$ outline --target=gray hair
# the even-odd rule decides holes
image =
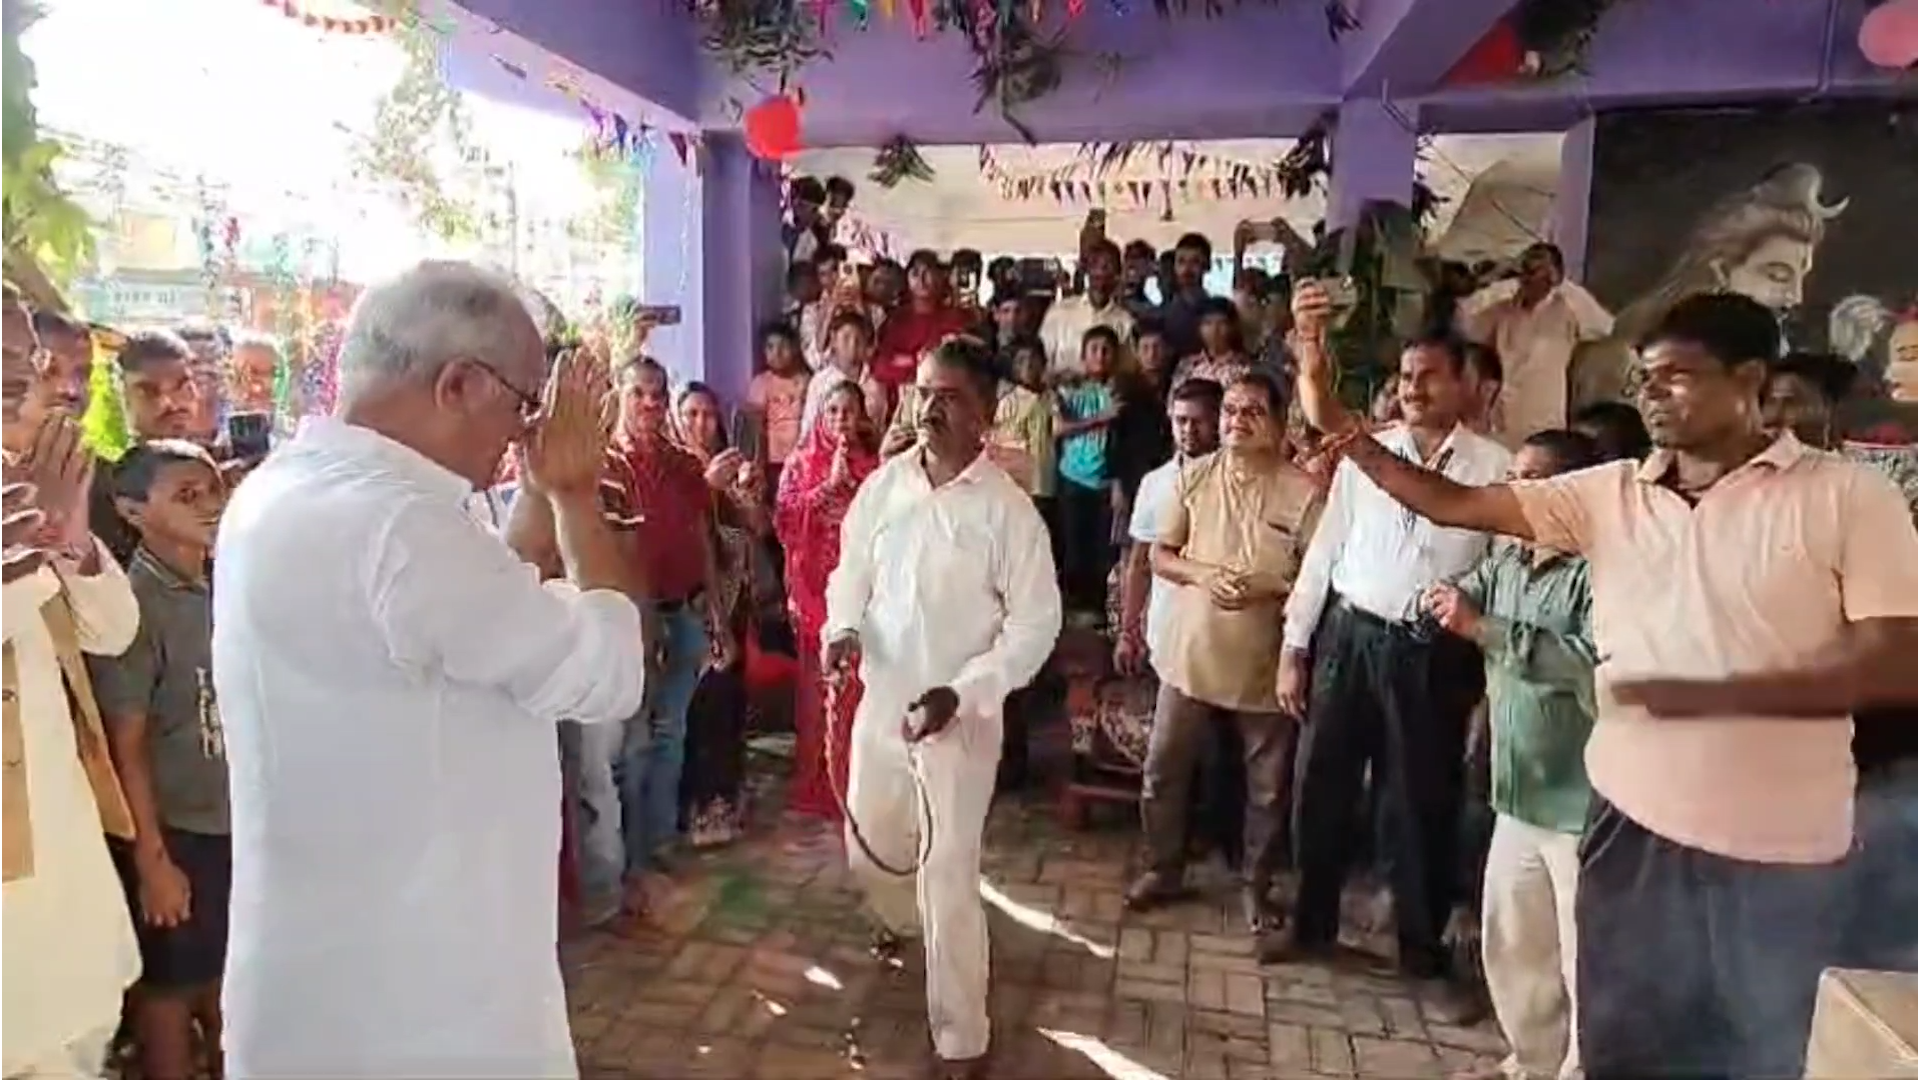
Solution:
[[[468,358],[496,371],[513,368],[515,345],[539,334],[531,315],[510,279],[475,264],[456,261],[424,261],[389,280],[371,287],[357,299],[350,314],[339,351],[339,385],[343,402],[386,382],[430,378],[450,362]]]

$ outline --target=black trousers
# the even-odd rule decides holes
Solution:
[[[1095,489],[1083,487],[1063,478],[1059,484],[1056,500],[1061,552],[1060,574],[1064,601],[1070,610],[1103,612],[1106,608],[1107,577],[1113,561],[1113,552],[1110,496],[1105,488]]]
[[[1592,1080],[1640,1080],[1653,1077],[1788,1080],[1802,1075],[1820,973],[1834,959],[1835,917],[1848,913],[1838,905],[1848,881],[1846,864],[1796,865],[1747,862],[1691,848],[1654,834],[1596,794],[1581,843],[1576,895],[1578,1035],[1584,1072]]]
[[[1401,965],[1413,975],[1437,975],[1447,968],[1441,938],[1459,887],[1459,845],[1464,776],[1463,756],[1469,716],[1485,685],[1481,656],[1475,647],[1440,630],[1425,635],[1404,624],[1382,620],[1335,597],[1316,635],[1308,722],[1298,751],[1294,829],[1299,884],[1293,933],[1302,944],[1330,944],[1338,937],[1341,890],[1358,833],[1362,775],[1369,765],[1377,793],[1379,854],[1393,889]]]

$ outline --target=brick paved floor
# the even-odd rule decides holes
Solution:
[[[1122,912],[1121,895],[1135,855],[1137,828],[1116,817],[1086,833],[1063,832],[1039,800],[1004,799],[996,806],[988,831],[984,877],[992,944],[993,1075],[1011,1080],[1092,1078],[1228,1080],[1331,1076],[1373,1079],[1435,1077],[1490,1062],[1503,1047],[1491,1028],[1455,1029],[1429,1020],[1407,986],[1390,975],[1304,965],[1259,967],[1246,934],[1231,931],[1237,909],[1225,872],[1209,869],[1195,876],[1203,895],[1194,902],[1142,916]],[[574,935],[563,948],[581,1067],[588,1077],[701,1077],[785,1080],[922,1076],[928,1045],[921,958],[911,949],[899,969],[884,969],[866,952],[867,928],[835,834],[788,818],[733,848],[688,860],[681,893],[653,926]]]

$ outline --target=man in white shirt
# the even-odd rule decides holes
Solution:
[[[5,770],[0,789],[5,811],[4,890],[0,924],[4,929],[4,1041],[0,1076],[53,1078],[100,1077],[126,989],[139,974],[140,960],[123,892],[110,859],[102,831],[132,837],[132,822],[111,766],[104,734],[79,652],[116,656],[132,644],[138,625],[138,607],[124,574],[87,530],[87,468],[77,426],[69,415],[47,412],[46,362],[24,308],[10,290],[5,306],[7,542],[4,592]]]
[[[1089,245],[1085,253],[1086,290],[1084,295],[1064,297],[1050,306],[1041,328],[1041,336],[1048,350],[1051,372],[1065,374],[1079,373],[1083,337],[1094,326],[1106,326],[1114,331],[1123,344],[1130,340],[1135,320],[1120,297],[1121,253],[1112,241],[1102,239]]]
[[[1495,348],[1504,369],[1504,390],[1494,409],[1491,427],[1496,438],[1511,449],[1535,432],[1566,427],[1569,368],[1575,348],[1581,343],[1601,340],[1612,332],[1613,316],[1583,287],[1565,278],[1564,256],[1553,243],[1534,243],[1522,253],[1518,279],[1492,287],[1466,303],[1471,312],[1463,319],[1465,336]]]
[[[985,347],[956,339],[924,358],[917,371],[919,447],[889,459],[861,486],[845,518],[841,560],[828,581],[822,669],[840,678],[857,662],[865,688],[853,725],[847,847],[877,916],[892,935],[925,928],[928,1010],[934,1045],[945,1076],[981,1076],[989,1043],[987,925],[979,894],[982,835],[1002,747],[1002,706],[1008,693],[1031,682],[1053,649],[1061,625],[1061,602],[1045,528],[1027,493],[985,456],[984,448],[997,381]],[[919,838],[924,811],[930,836]]]
[[[224,984],[226,1073],[243,1077],[568,1077],[577,1074],[556,950],[561,797],[556,722],[619,722],[639,708],[643,687],[642,630],[624,554],[602,517],[596,491],[610,427],[608,374],[598,361],[565,353],[542,391],[546,362],[538,330],[507,281],[469,264],[425,262],[361,295],[340,347],[340,404],[334,417],[312,418],[235,493],[219,528],[214,587],[214,674],[228,742],[234,851],[230,942]],[[549,515],[569,581],[542,586],[537,569],[469,515],[464,500],[493,479],[510,444],[525,451],[518,511]]]
[[[1441,939],[1458,888],[1457,827],[1464,790],[1464,754],[1469,717],[1483,690],[1482,664],[1477,649],[1464,640],[1438,632],[1417,606],[1427,586],[1463,575],[1488,549],[1486,534],[1435,526],[1408,512],[1344,460],[1334,475],[1329,498],[1286,608],[1279,695],[1283,709],[1305,718],[1296,806],[1299,893],[1291,927],[1261,942],[1263,959],[1326,953],[1334,947],[1363,771],[1371,764],[1381,843],[1393,890],[1401,969],[1418,980],[1440,979],[1448,967]],[[1511,454],[1460,422],[1471,405],[1462,346],[1452,338],[1416,340],[1401,355],[1396,392],[1403,419],[1378,434],[1381,445],[1467,485],[1502,481]],[[1300,398],[1308,420],[1323,430],[1342,431],[1363,423],[1334,400],[1325,340],[1330,304],[1324,291],[1309,283],[1294,298]]]
[[[1213,452],[1219,446],[1219,417],[1224,388],[1212,380],[1202,378],[1185,381],[1170,394],[1169,414],[1176,450],[1175,457],[1144,475],[1140,483],[1127,527],[1132,545],[1123,564],[1121,624],[1115,648],[1115,669],[1124,675],[1141,674],[1162,646],[1165,630],[1167,593],[1173,586],[1152,573],[1149,558],[1167,507],[1172,502],[1182,466],[1188,461]]]

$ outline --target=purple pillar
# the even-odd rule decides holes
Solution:
[[[1359,220],[1361,210],[1369,201],[1389,201],[1405,206],[1410,204],[1416,161],[1417,137],[1415,126],[1418,117],[1379,98],[1344,101],[1339,108],[1337,125],[1331,137],[1331,154],[1334,165],[1328,200],[1328,229],[1347,228]]]
[[[781,212],[778,170],[751,157],[738,133],[709,132],[707,136],[701,181],[700,279],[703,285],[703,328],[700,340],[702,377],[728,402],[742,401],[754,370],[758,345],[754,332],[758,324],[778,315],[783,284],[783,252],[780,240]]]
[[[648,352],[666,366],[675,383],[705,378],[703,350],[705,318],[702,229],[702,177],[663,147],[649,158],[643,182],[642,215],[643,282],[640,298],[643,303],[681,306],[681,324],[655,329],[648,343]]]
[[[1566,132],[1561,147],[1561,161],[1554,206],[1552,239],[1561,249],[1565,257],[1568,277],[1575,281],[1582,280],[1588,236],[1588,219],[1591,195],[1595,120],[1588,116]]]

